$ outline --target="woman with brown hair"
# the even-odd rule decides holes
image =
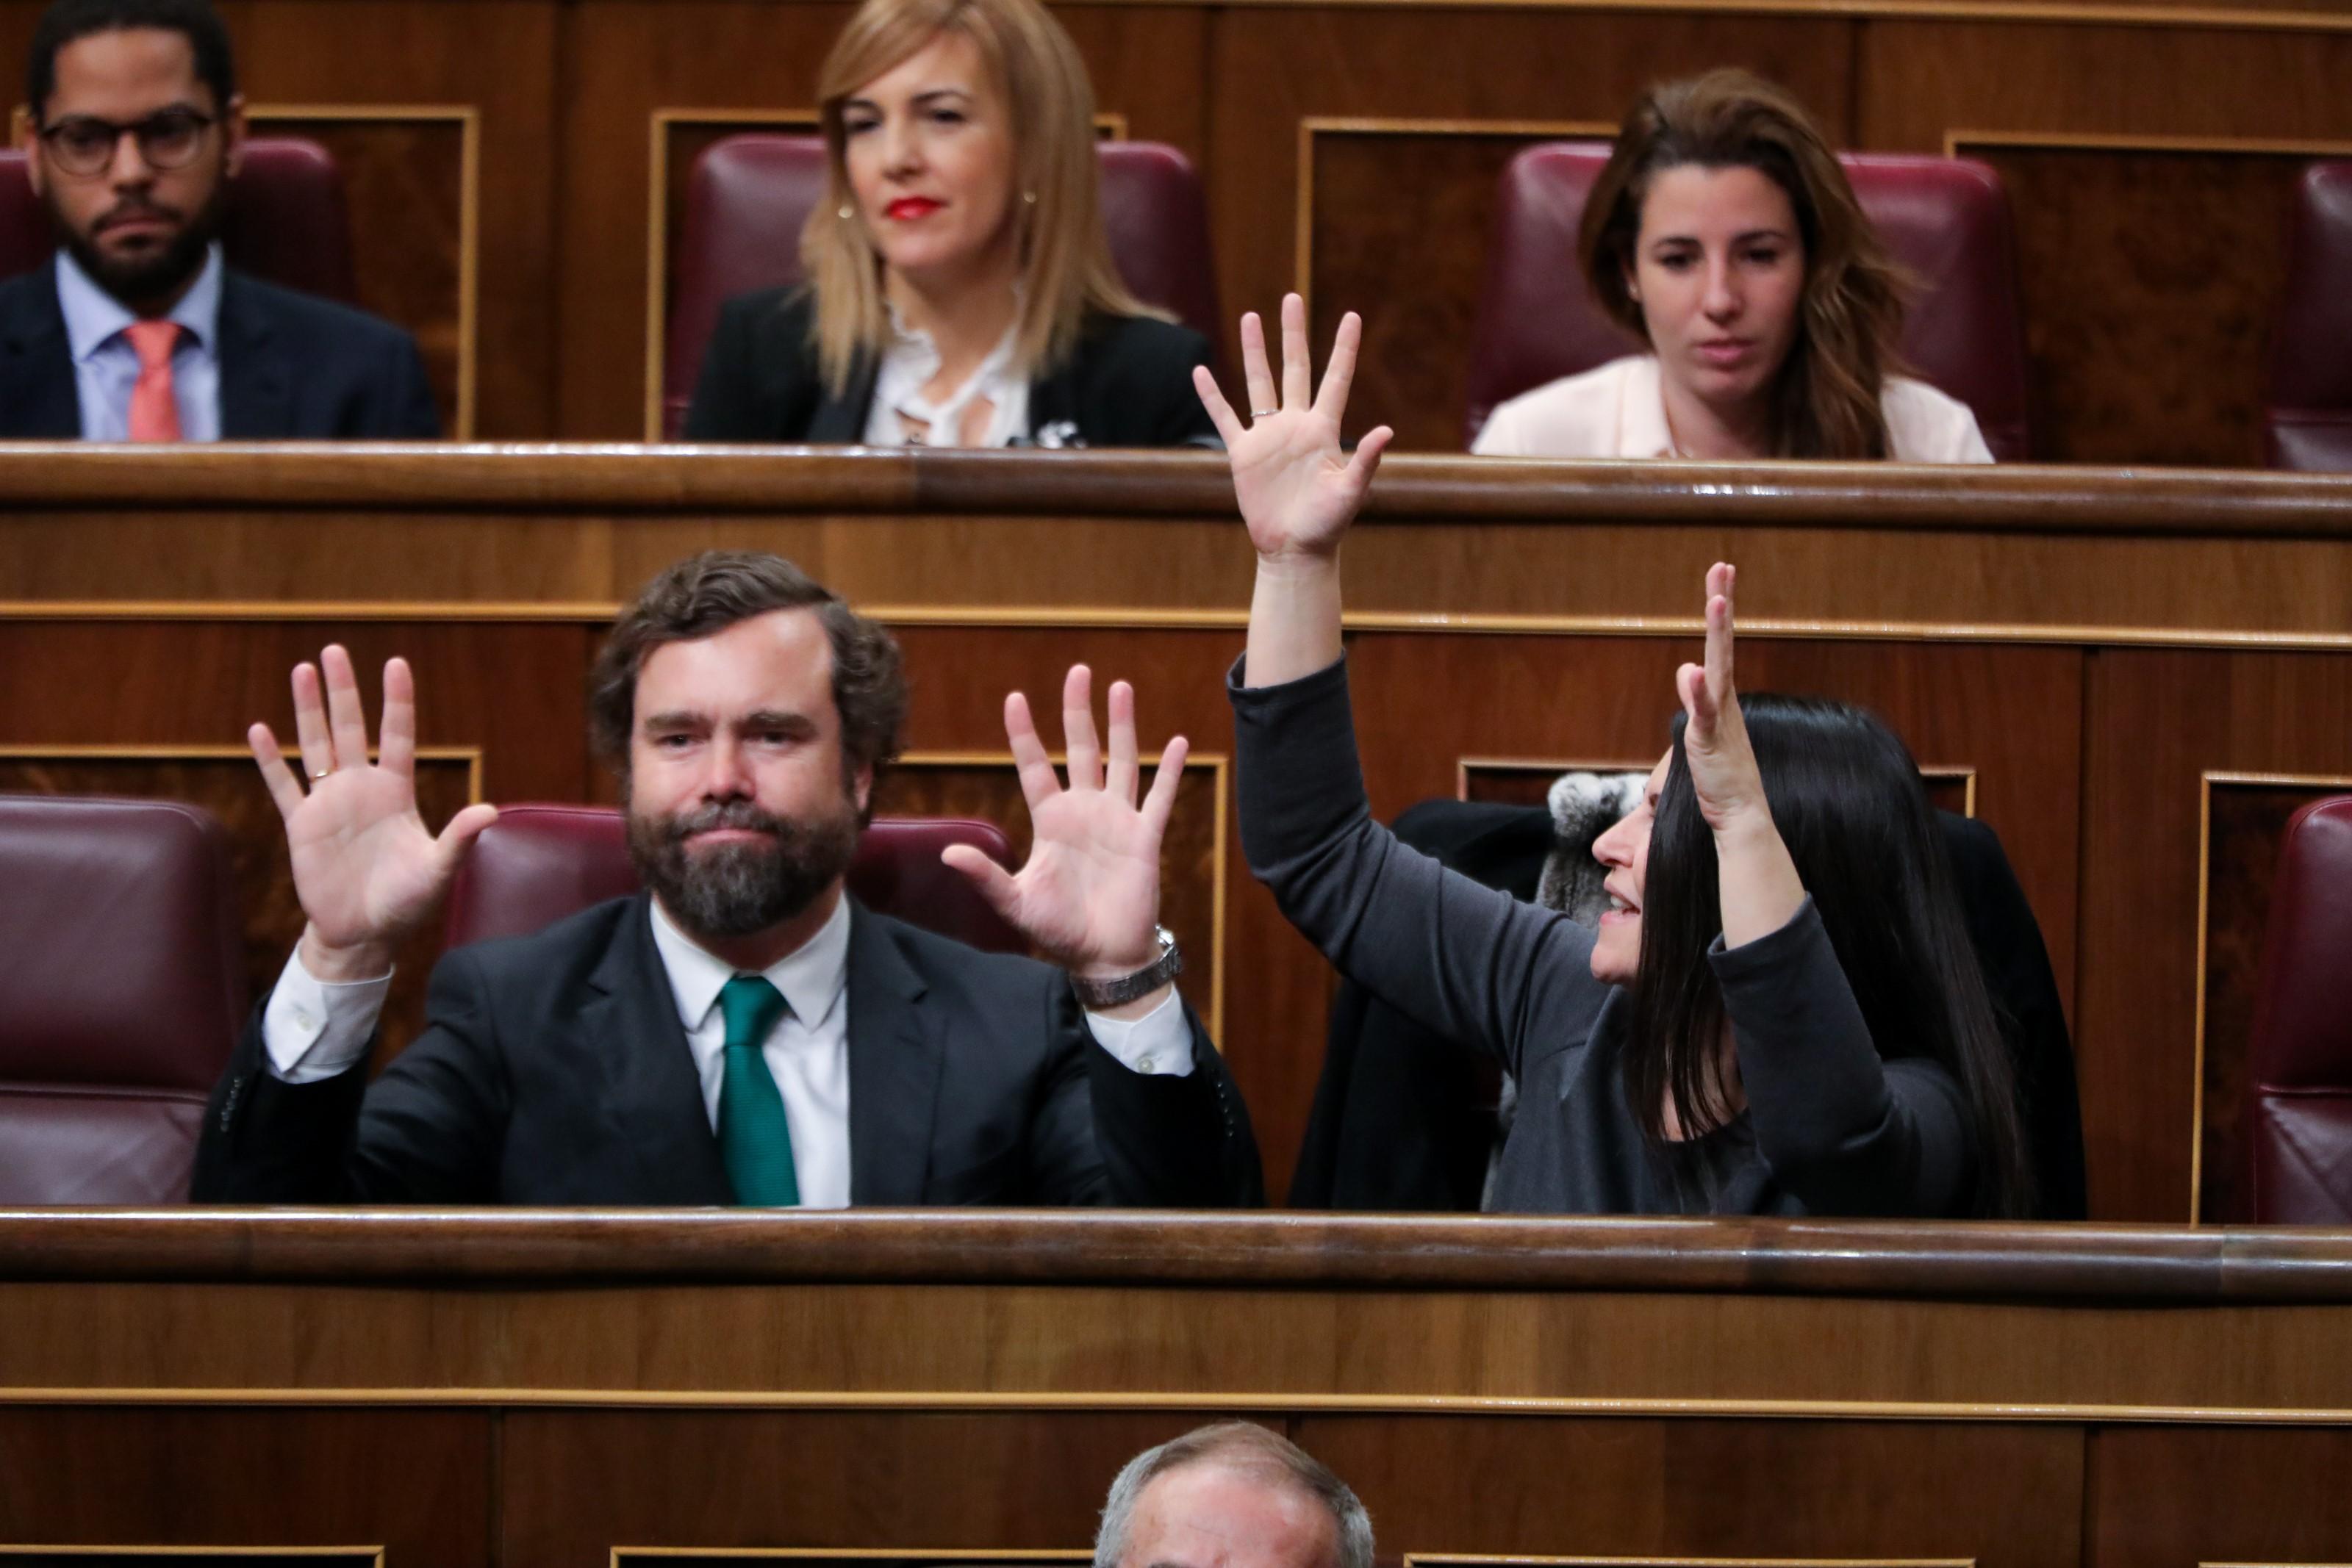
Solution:
[[[1090,83],[1072,40],[1036,0],[867,0],[852,16],[824,64],[818,86],[829,185],[801,235],[806,285],[745,295],[723,307],[684,430],[688,440],[967,446],[1216,444],[1213,430],[1191,390],[1190,370],[1209,361],[1207,340],[1137,300],[1116,272],[1100,217]]]
[[[1580,234],[1580,263],[1597,300],[1614,321],[1648,340],[1652,350],[1538,388],[1498,406],[1473,445],[1477,454],[1539,457],[1828,458],[1956,463],[1993,461],[1968,406],[1925,383],[1892,373],[1904,311],[1902,277],[1864,214],[1838,162],[1798,101],[1748,71],[1721,69],[1654,89],[1634,106],[1588,200]]]

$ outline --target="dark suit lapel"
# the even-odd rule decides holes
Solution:
[[[1080,418],[1076,359],[1075,355],[1052,374],[1031,383],[1027,415],[1028,430],[1023,434],[1029,439],[1041,444],[1050,444],[1059,447],[1085,444],[1089,436]]]
[[[573,1020],[578,1052],[606,1064],[610,1087],[599,1109],[639,1161],[646,1202],[680,1205],[731,1205],[735,1196],[709,1120],[692,1054],[651,929],[649,899],[640,894],[588,980],[592,997]]]
[[[931,1147],[933,1113],[942,1063],[942,1043],[932,1034],[932,1009],[920,1005],[928,985],[908,962],[889,929],[853,899],[846,988],[853,1205],[910,1205],[921,1202]]]
[[[878,361],[874,355],[860,353],[842,394],[837,398],[828,390],[823,392],[803,439],[810,444],[857,444],[863,442],[878,374]]]
[[[222,437],[227,441],[283,439],[293,434],[292,368],[283,345],[278,341],[267,307],[241,276],[231,269],[224,274],[219,317],[219,363]]]
[[[76,377],[61,308],[57,298],[54,264],[45,263],[38,269],[6,285],[0,304],[0,438],[77,440],[81,433]]]

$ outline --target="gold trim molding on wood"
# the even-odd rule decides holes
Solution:
[[[372,1568],[385,1568],[385,1549],[381,1545],[355,1546],[300,1546],[223,1544],[192,1545],[86,1544],[66,1545],[0,1543],[0,1563],[22,1555],[39,1563],[60,1557],[143,1557],[147,1558],[219,1557],[288,1558],[326,1556],[368,1563]]]
[[[1465,756],[1456,758],[1454,799],[1466,802],[1469,779],[1473,771],[1548,773],[1555,777],[1573,770],[1605,774],[1628,773],[1645,775],[1656,766],[1656,758],[1635,762],[1619,762],[1518,758]],[[1933,766],[1923,764],[1917,769],[1923,779],[1931,782],[1959,780],[1964,788],[1963,815],[1973,820],[1977,814],[1978,769],[1973,766]]]
[[[1088,1550],[1062,1548],[1030,1550],[982,1548],[835,1548],[808,1547],[768,1548],[697,1548],[616,1546],[612,1549],[610,1568],[626,1568],[626,1560],[650,1558],[673,1559],[750,1559],[788,1561],[885,1561],[892,1563],[919,1562],[927,1565],[945,1563],[1030,1563],[1091,1562],[1093,1553]]]
[[[157,746],[108,743],[104,744],[38,744],[0,745],[0,762],[78,761],[81,760],[163,762],[186,761],[240,761],[251,764],[252,754],[247,747],[232,745]],[[480,746],[416,746],[413,752],[418,763],[465,762],[467,767],[467,804],[481,803],[484,752]],[[379,758],[379,749],[370,747],[370,758]]]
[[[2200,1224],[2203,1140],[2203,1112],[2207,1022],[2207,980],[2210,931],[2210,895],[2212,795],[2215,785],[2267,788],[2352,790],[2352,777],[2214,770],[2205,770],[2200,774],[2197,927],[2192,1071],[2191,1162],[2188,1222],[2192,1228]]]
[[[2352,156],[2352,141],[2151,135],[2147,136],[2009,131],[1947,130],[1943,152],[1947,158],[1968,156],[1963,150],[1970,147],[2005,150],[2088,151],[2286,157],[2311,159]]]
[[[1402,1558],[1402,1568],[1976,1568],[1978,1558],[1914,1559],[1882,1557],[1813,1558],[1646,1556],[1538,1556],[1509,1554],[1447,1554],[1406,1552]]]
[[[2352,1408],[1923,1401],[1197,1393],[738,1391],[485,1387],[437,1385],[410,1387],[175,1387],[0,1386],[0,1406],[97,1406],[488,1407],[940,1412],[1231,1412],[1243,1415],[1316,1414],[1784,1419],[2083,1425],[2118,1424],[2352,1427]]]
[[[333,103],[254,105],[247,110],[247,120],[256,124],[270,121],[422,122],[456,123],[461,129],[458,282],[458,364],[457,405],[452,414],[452,439],[460,443],[472,441],[476,421],[478,348],[478,290],[481,131],[479,109],[471,105],[386,105]]]

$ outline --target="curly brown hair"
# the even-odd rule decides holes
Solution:
[[[589,673],[587,700],[592,745],[627,780],[637,681],[646,659],[662,644],[708,638],[746,620],[779,610],[812,608],[827,633],[832,653],[831,691],[840,716],[845,783],[864,768],[879,768],[898,756],[908,695],[899,648],[887,628],[854,612],[844,600],[784,559],[766,553],[711,550],[678,562],[657,575],[617,618]]]
[[[1641,307],[1628,289],[1644,200],[1656,175],[1684,165],[1753,168],[1780,186],[1792,204],[1804,247],[1806,269],[1797,339],[1773,386],[1774,455],[1806,458],[1885,459],[1891,450],[1881,401],[1885,378],[1895,369],[1908,282],[1862,210],[1841,165],[1802,106],[1785,90],[1743,69],[1725,68],[1651,88],[1627,114],[1610,158],[1587,200],[1580,235],[1580,263],[1596,299],[1611,318],[1637,335],[1648,336]]]

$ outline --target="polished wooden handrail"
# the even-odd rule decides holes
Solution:
[[[2352,1230],[1743,1219],[1551,1218],[1289,1213],[1213,1214],[1115,1211],[898,1211],[270,1209],[0,1210],[0,1281],[502,1281],[542,1285],[595,1281],[925,1282],[1755,1293],[2191,1304],[2352,1301]]]
[[[0,501],[14,508],[467,510],[766,514],[1218,517],[1232,513],[1232,488],[1222,456],[1195,452],[1003,452],[596,445],[215,445],[172,448],[65,444],[0,444]],[[1367,505],[1368,521],[1723,523],[1730,501],[1743,524],[2001,532],[2352,538],[2352,476],[2031,466],[1924,466],[1859,464],[1540,463],[1463,456],[1391,456]]]

